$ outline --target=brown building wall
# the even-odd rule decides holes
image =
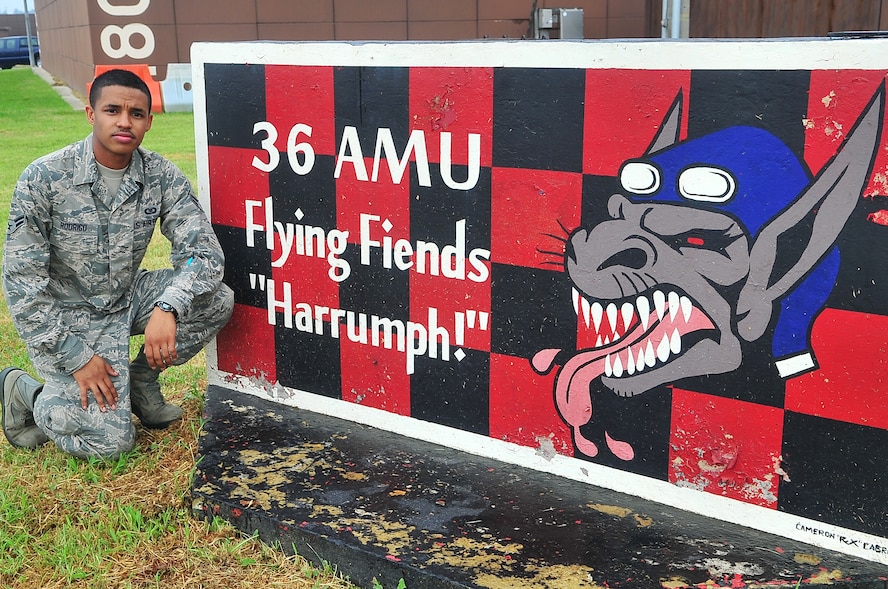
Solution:
[[[44,68],[74,88],[74,83],[79,82],[76,87],[81,92],[85,92],[85,84],[81,80],[90,79],[94,66],[91,52],[89,23],[87,9],[87,0],[37,0],[35,4],[39,38],[41,47],[41,61]]]
[[[0,17],[0,37],[13,36],[19,36],[26,35],[26,27],[24,14],[2,14]],[[32,12],[29,16],[30,20],[31,33],[36,35],[36,21],[35,16]]]
[[[875,31],[888,29],[888,0],[693,0],[691,6],[690,37],[737,38],[824,36],[835,32],[856,31]]]
[[[166,63],[189,63],[191,43],[198,41],[310,40],[460,40],[484,38],[519,38],[532,36],[531,14],[534,8],[582,8],[584,12],[584,37],[589,38],[651,37],[652,5],[660,3],[654,0],[486,0],[34,0],[45,68],[74,89],[83,92],[97,65],[144,63],[157,67],[157,79],[164,79]]]

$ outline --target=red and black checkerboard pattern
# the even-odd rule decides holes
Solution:
[[[553,402],[554,373],[537,375],[528,361],[541,348],[575,348],[577,325],[561,256],[569,230],[602,220],[607,198],[618,190],[615,178],[621,162],[644,153],[668,108],[679,94],[683,97],[682,138],[694,138],[734,124],[764,127],[779,137],[816,173],[831,157],[873,93],[885,81],[885,71],[684,71],[429,67],[331,67],[207,64],[205,70],[212,220],[227,254],[226,281],[236,292],[237,310],[218,340],[219,369],[528,446],[550,440],[558,453],[579,456]],[[590,439],[603,439],[604,432],[634,444],[636,459],[625,463],[603,451],[596,462],[779,510],[884,536],[888,535],[888,506],[882,496],[888,480],[888,391],[883,383],[888,350],[887,227],[871,220],[885,204],[878,172],[839,240],[843,260],[836,288],[810,334],[819,369],[788,381],[779,379],[764,344],[735,373],[690,379],[625,400],[603,389],[593,391],[594,419],[583,430]],[[269,325],[265,293],[250,284],[250,274],[293,284],[294,300],[425,324],[429,307],[439,308],[441,323],[453,332],[453,312],[469,309],[490,313],[490,329],[468,331],[462,361],[418,357],[414,375],[405,371],[404,353],[290,328]],[[377,257],[361,266],[356,240],[361,212],[393,221],[393,237],[451,245],[456,221],[466,219],[466,247],[490,249],[490,280],[478,283],[385,268]],[[244,201],[261,199],[273,197],[275,219],[292,221],[298,208],[313,226],[350,231],[350,278],[338,284],[328,279],[325,259],[292,256],[282,268],[271,268],[272,253],[262,246],[246,248]],[[420,186],[414,162],[400,184],[383,173],[377,182],[360,181],[349,164],[334,178],[339,141],[347,125],[356,128],[370,170],[378,129],[388,129],[401,149],[414,128],[425,131],[433,185]],[[442,130],[453,134],[453,179],[467,177],[467,133],[482,136],[480,179],[471,190],[452,190],[441,181],[439,138]],[[310,174],[296,175],[286,163],[286,135],[296,123],[311,125],[315,162]],[[278,129],[281,165],[268,174],[251,166],[253,158],[267,159],[252,125],[267,120]],[[875,171],[887,169],[884,144]]]

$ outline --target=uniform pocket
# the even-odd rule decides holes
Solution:
[[[84,277],[92,273],[92,264],[97,261],[98,249],[98,237],[95,227],[88,227],[82,231],[77,224],[65,224],[79,227],[74,229],[54,228],[50,236],[51,254],[51,264],[55,265],[54,270],[61,275],[70,274],[79,277]]]

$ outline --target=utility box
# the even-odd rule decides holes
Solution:
[[[536,10],[534,26],[534,38],[539,39],[583,39],[583,9],[577,8],[542,8]]]

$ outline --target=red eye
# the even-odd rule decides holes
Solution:
[[[700,237],[690,236],[686,238],[689,245],[697,246],[699,247],[704,245],[704,239]]]

